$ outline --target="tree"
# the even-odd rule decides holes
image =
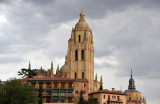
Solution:
[[[37,73],[38,69],[33,69],[31,70],[23,68],[22,67],[21,71],[18,71],[18,75],[22,76],[22,78],[32,78],[32,77],[37,75]]]
[[[43,90],[41,86],[40,86],[38,98],[38,104],[43,104]]]
[[[88,104],[98,104],[98,99],[96,98],[92,98],[88,99]]]
[[[28,84],[24,84],[20,81],[16,79],[10,79],[6,81],[5,81],[3,85],[3,92],[2,90],[3,94],[2,92],[4,98],[5,98],[4,100],[0,100],[1,101],[0,103],[3,104],[25,104],[34,103],[36,96],[35,98],[34,93],[35,93],[32,86]]]
[[[83,98],[83,93],[81,89],[80,93],[80,97],[79,102],[78,104],[98,104],[98,99],[96,98],[92,98],[88,99],[88,101]]]
[[[2,81],[0,79],[0,102],[1,104],[5,104],[5,99],[6,101],[5,97],[5,94],[4,85]]]
[[[81,89],[80,94],[79,104],[84,104],[84,102],[83,93]]]
[[[102,90],[103,90],[103,88],[101,84],[99,90],[99,91]]]

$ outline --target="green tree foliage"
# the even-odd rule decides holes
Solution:
[[[38,98],[38,104],[43,104],[43,90],[41,86],[40,86]]]
[[[80,94],[79,104],[84,104],[84,102],[83,93],[81,89]]]
[[[102,90],[103,90],[103,88],[101,84],[99,90],[99,91]]]
[[[88,104],[98,104],[98,99],[96,98],[92,98],[88,99]]]
[[[33,69],[31,70],[23,68],[23,69],[20,70],[22,71],[18,71],[18,75],[22,76],[22,78],[32,78],[32,77],[37,75],[37,73],[38,69]]]
[[[81,89],[80,94],[79,103],[77,104],[98,104],[98,99],[96,98],[92,98],[88,99],[88,101],[83,98],[83,93]]]
[[[22,84],[22,82],[18,80],[14,79],[10,79],[6,81],[5,80],[4,84],[2,84],[0,85],[0,89],[3,89],[0,92],[1,92],[1,96],[2,96],[4,97],[0,97],[0,104],[27,104],[31,103],[33,104],[35,102],[36,96],[35,98],[34,93],[35,93],[32,86],[28,84]]]

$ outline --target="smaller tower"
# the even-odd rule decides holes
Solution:
[[[127,95],[127,104],[131,103],[134,104],[146,104],[146,103],[143,99],[142,101],[141,94],[140,92],[136,90],[135,83],[134,78],[133,80],[132,70],[131,68],[131,78],[129,80],[128,90],[125,90],[125,92]],[[141,102],[142,103],[137,103],[137,102]]]
[[[103,83],[102,76],[101,74],[100,83],[102,84]]]
[[[96,72],[95,81],[97,81],[97,74]]]
[[[128,89],[137,89],[135,87],[135,83],[133,78],[132,77],[132,68],[131,71],[131,77],[129,81],[129,84]]]
[[[56,70],[56,74],[58,74],[59,70],[59,65],[58,65]]]
[[[31,65],[29,60],[29,63],[28,70],[31,70]]]
[[[51,61],[51,77],[53,77],[53,61]]]
[[[31,75],[31,65],[29,60],[28,72],[28,78],[29,78],[33,77]]]

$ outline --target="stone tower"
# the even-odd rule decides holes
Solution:
[[[132,75],[132,69],[131,72],[131,78],[129,80],[128,90],[125,90],[125,92],[127,95],[127,104],[146,104],[146,100],[144,99],[142,99],[141,94],[140,92],[136,90],[135,83],[135,82]]]
[[[67,54],[65,58],[65,65],[61,67],[62,73],[67,71],[67,75],[66,77],[70,78],[83,79],[87,79],[89,84],[89,92],[92,91],[93,91],[94,83],[94,55],[93,38],[92,31],[89,27],[89,26],[86,22],[84,16],[83,9],[80,14],[80,18],[78,22],[75,26],[75,28],[72,28],[71,37],[68,41],[68,49]]]

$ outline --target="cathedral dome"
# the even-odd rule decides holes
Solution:
[[[61,73],[67,73],[68,71],[68,65],[63,65],[60,70]]]
[[[85,21],[80,21],[76,24],[75,28],[89,28],[88,22],[87,24]]]
[[[88,22],[87,24],[85,21],[84,16],[85,16],[83,12],[83,9],[80,14],[80,18],[78,23],[76,24],[75,28],[89,28]]]

